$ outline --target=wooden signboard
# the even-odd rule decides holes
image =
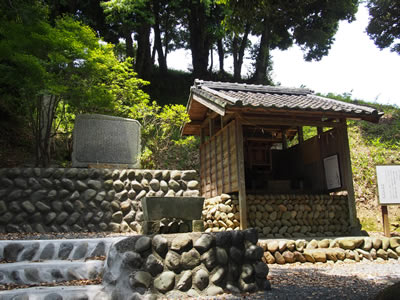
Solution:
[[[377,165],[376,168],[377,179],[378,195],[379,203],[381,206],[383,222],[384,232],[385,236],[390,236],[390,225],[388,215],[387,205],[400,205],[400,165]]]
[[[380,165],[376,167],[377,181],[379,200],[380,205],[400,205],[400,165]]]

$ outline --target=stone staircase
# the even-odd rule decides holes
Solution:
[[[38,299],[55,300],[84,299],[88,300],[95,299],[109,299],[108,295],[104,292],[101,284],[105,259],[111,244],[121,239],[119,236],[110,238],[43,240],[0,240],[0,300],[14,300],[19,299],[33,300]],[[85,285],[88,281],[91,285]]]

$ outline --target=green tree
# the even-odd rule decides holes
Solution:
[[[377,46],[381,49],[388,48],[390,47],[391,51],[396,52],[400,55],[400,5],[399,1],[383,0],[367,0],[367,6],[369,10],[370,18],[367,28],[367,33]]]
[[[148,78],[151,71],[152,64],[151,59],[151,50],[150,37],[151,27],[154,21],[151,9],[151,2],[148,0],[115,0],[101,2],[106,17],[106,20],[111,27],[116,28],[119,36],[125,38],[126,54],[129,57],[134,58],[135,62],[134,63],[135,70],[141,78]],[[135,52],[132,38],[133,34],[137,43],[137,48]]]
[[[252,27],[253,18],[252,14],[252,10],[243,6],[244,2],[236,1],[226,1],[222,0],[220,4],[225,3],[225,17],[223,22],[227,37],[227,43],[228,49],[233,58],[233,79],[237,82],[241,81],[241,71],[245,52],[251,45],[249,37]]]
[[[115,112],[124,113],[123,109],[130,104],[148,99],[147,95],[141,91],[141,87],[145,82],[136,78],[131,66],[131,61],[119,62],[114,53],[112,45],[101,42],[90,28],[68,17],[56,20],[52,26],[46,17],[47,9],[40,1],[16,1],[4,3],[7,14],[1,15],[0,41],[0,93],[5,102],[4,106],[10,110],[15,111],[28,117],[36,143],[36,161],[38,165],[47,166],[50,160],[50,140],[59,125],[54,122],[57,111],[61,104],[67,104],[75,112],[100,112],[111,113]]]
[[[358,0],[340,0],[336,1],[318,0],[297,0],[293,1],[283,0],[265,0],[261,1],[251,0],[236,1],[232,0],[222,0],[230,7],[232,7],[233,14],[227,16],[226,21],[228,23],[236,22],[237,19],[241,19],[239,24],[246,24],[246,21],[250,22],[251,30],[252,34],[260,37],[259,43],[256,52],[255,60],[254,64],[255,70],[252,81],[256,83],[264,83],[268,80],[267,73],[270,62],[270,50],[275,49],[286,50],[294,44],[299,45],[305,52],[304,58],[308,61],[315,60],[319,60],[327,54],[334,40],[334,36],[338,28],[339,20],[353,21],[358,5]],[[235,30],[236,34],[245,34],[242,27]]]

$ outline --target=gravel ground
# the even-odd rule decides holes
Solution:
[[[226,299],[317,299],[358,299],[363,300],[374,299],[380,290],[396,282],[400,282],[400,261],[392,260],[387,261],[381,261],[353,263],[346,263],[342,262],[323,264],[311,264],[269,265],[270,271],[268,277],[271,283],[272,290],[252,295],[242,295],[240,298],[226,295]]]

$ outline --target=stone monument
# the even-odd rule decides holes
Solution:
[[[96,166],[132,168],[140,168],[139,156],[140,152],[141,126],[137,120],[96,114],[83,114],[76,117],[73,135],[72,167],[87,167]]]

